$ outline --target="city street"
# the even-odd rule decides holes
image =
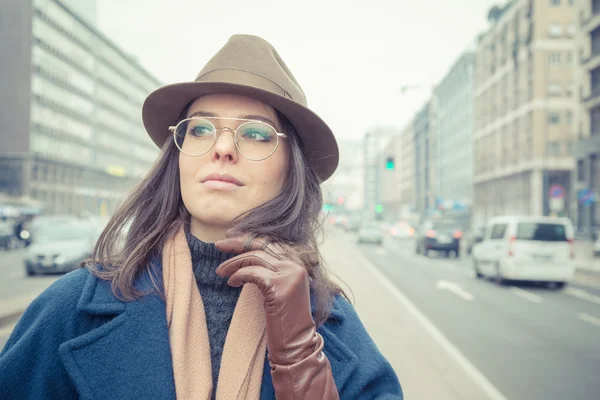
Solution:
[[[600,367],[600,284],[581,280],[560,291],[532,285],[501,286],[490,280],[479,280],[474,277],[470,258],[428,258],[414,254],[414,242],[386,239],[383,246],[357,245],[355,235],[332,229],[323,247],[324,256],[336,276],[351,287],[350,295],[365,325],[382,351],[394,366],[403,384],[407,398],[464,399],[522,400],[575,398],[580,399],[595,399],[600,391],[600,382],[597,378]],[[41,277],[26,277],[22,266],[23,250],[0,254],[0,263],[5,274],[0,286],[0,307],[25,301],[27,296],[34,296],[61,276]],[[0,327],[0,346],[4,345],[15,321]],[[385,284],[378,283],[370,269],[377,270]]]
[[[506,398],[515,400],[576,398],[581,399],[596,399],[600,390],[598,372],[600,368],[600,285],[583,282],[570,285],[561,292],[533,285],[501,286],[492,281],[475,279],[470,258],[428,258],[414,253],[414,241],[387,241],[381,246],[358,245],[358,249],[381,271]],[[348,243],[355,243],[354,236],[339,233]]]

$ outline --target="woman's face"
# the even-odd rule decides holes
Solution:
[[[220,133],[216,142],[209,152],[199,157],[190,157],[180,151],[179,155],[180,184],[183,201],[192,218],[191,225],[191,233],[205,241],[215,241],[224,237],[225,230],[230,222],[239,215],[276,197],[282,189],[287,171],[288,157],[286,139],[280,138],[276,151],[267,159],[260,161],[250,160],[239,154],[235,144],[233,131],[245,121],[228,120],[219,118],[236,118],[259,119],[272,125],[277,131],[281,133],[281,126],[274,109],[260,101],[248,97],[225,94],[216,94],[199,97],[190,106],[187,117],[200,116],[218,117],[209,119],[217,129],[224,128]],[[220,181],[218,177],[224,175],[235,180],[237,184]]]

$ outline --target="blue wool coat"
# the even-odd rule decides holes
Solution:
[[[139,399],[176,399],[166,316],[165,303],[157,293],[151,293],[138,300],[125,303],[114,297],[109,282],[98,279],[85,269],[80,269],[66,275],[57,281],[32,302],[15,328],[0,356],[0,399],[61,399],[108,399],[112,400]],[[365,330],[353,308],[345,299],[337,297],[329,321],[318,329],[325,342],[324,351],[330,361],[335,382],[342,399],[403,399],[402,391],[396,375]],[[260,399],[276,399],[267,359],[265,365]],[[137,287],[143,290],[150,287],[149,275],[138,281]]]

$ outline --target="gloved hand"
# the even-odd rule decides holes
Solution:
[[[266,326],[268,357],[271,367],[271,374],[277,399],[340,399],[333,378],[330,364],[323,351],[323,338],[316,332],[316,328],[311,312],[309,278],[307,269],[298,260],[294,261],[286,257],[282,248],[275,245],[267,245],[258,239],[251,242],[245,252],[246,238],[232,238],[217,242],[215,247],[224,252],[240,254],[221,264],[216,271],[219,276],[230,276],[229,285],[239,287],[247,283],[252,283],[258,286],[265,298],[264,308],[266,316]]]

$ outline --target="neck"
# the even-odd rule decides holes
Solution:
[[[197,238],[206,243],[214,243],[220,240],[226,239],[226,227],[210,225],[202,222],[192,217],[190,221],[190,233]]]

